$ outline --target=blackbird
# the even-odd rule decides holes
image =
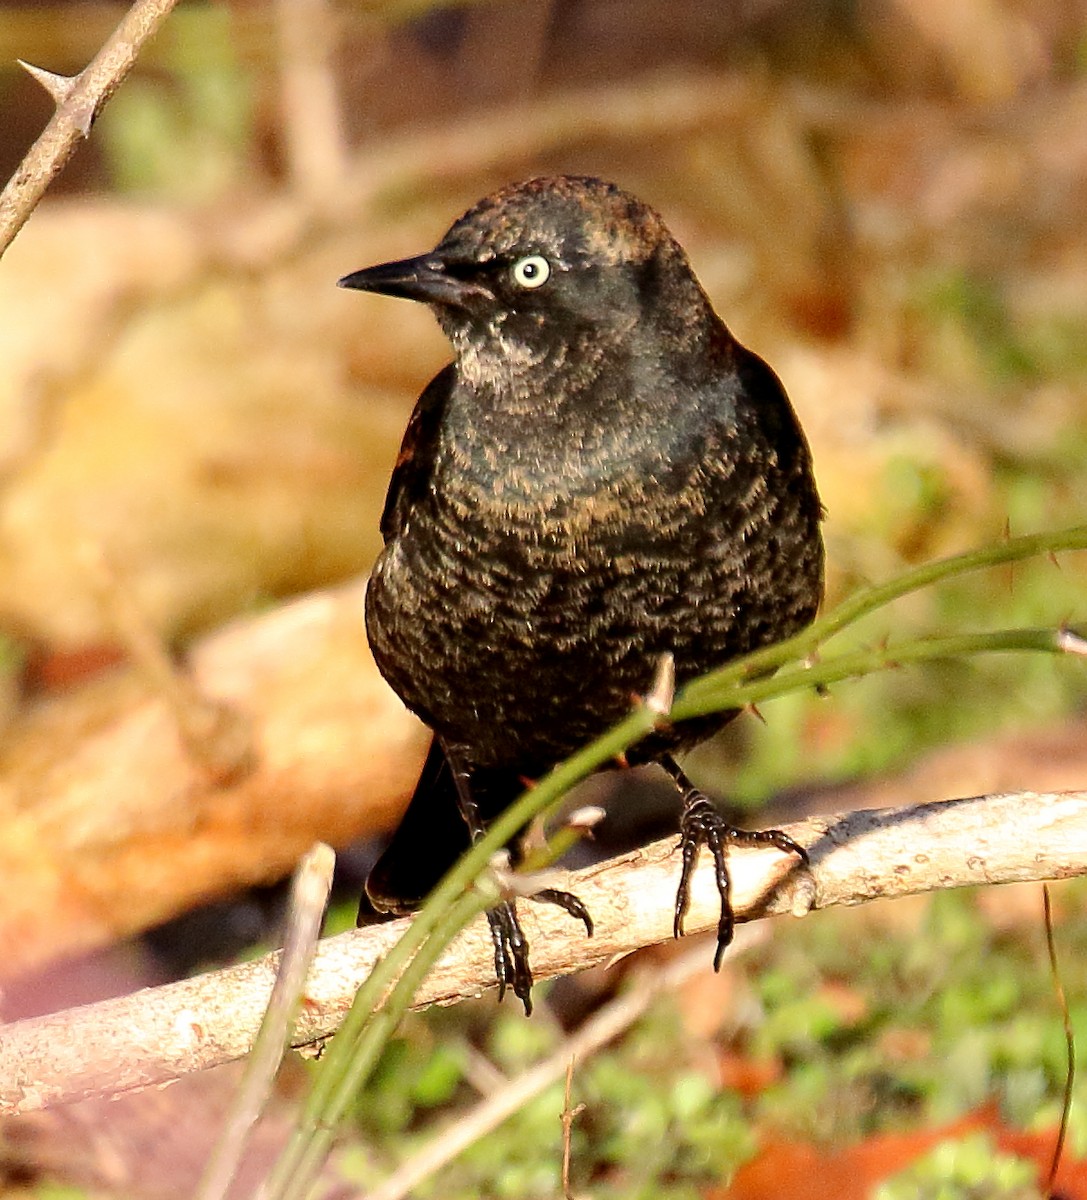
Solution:
[[[357,271],[338,281],[343,286],[430,304],[456,355],[418,398],[393,472],[381,521],[384,544],[366,595],[366,627],[377,665],[396,693],[435,733],[420,779],[402,823],[365,884],[369,901],[381,912],[412,912],[465,846],[535,778],[629,713],[633,696],[647,693],[663,653],[673,655],[677,685],[731,659],[794,633],[814,619],[823,589],[822,513],[806,441],[781,383],[768,365],[738,343],[715,313],[684,253],[655,211],[611,182],[564,175],[511,184],[472,206],[430,253]],[[687,779],[672,756],[725,725],[732,711],[654,732],[628,753],[630,764],[658,761],[680,789],[683,864],[675,911],[675,935],[681,934],[692,868],[702,844],[713,853],[721,905],[716,966],[733,933],[726,851],[730,843],[770,843],[805,860],[805,851],[781,831],[748,832],[733,828]],[[489,910],[500,996],[510,986],[530,1013],[532,979],[526,941],[511,898]],[[592,920],[576,896],[548,889],[534,898],[559,904],[592,931]]]

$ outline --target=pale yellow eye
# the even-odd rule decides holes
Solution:
[[[547,282],[551,273],[551,268],[547,259],[540,255],[531,255],[518,260],[512,268],[512,276],[515,283],[524,288],[535,289]]]

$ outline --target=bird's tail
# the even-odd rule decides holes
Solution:
[[[457,794],[451,770],[436,737],[431,743],[419,780],[407,809],[389,844],[369,874],[365,886],[366,896],[377,911],[400,914],[415,911],[449,868],[470,845],[468,829],[460,813]],[[490,770],[473,770],[472,787],[484,818],[505,808],[524,788],[516,773]]]

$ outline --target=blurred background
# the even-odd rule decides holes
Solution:
[[[781,375],[810,438],[827,513],[828,603],[916,563],[1003,537],[1087,521],[1087,5],[1081,0],[506,0],[442,5],[422,0],[239,0],[179,5],[0,264],[0,812],[9,830],[4,874],[27,882],[0,928],[11,984],[8,1017],[125,987],[125,972],[73,966],[73,957],[173,918],[193,904],[277,879],[315,835],[348,846],[389,826],[414,781],[422,739],[394,703],[357,683],[368,671],[357,585],[376,555],[383,491],[414,399],[449,350],[426,310],[334,288],[345,272],[431,247],[465,207],[499,184],[540,172],[607,176],[660,209],[730,328]],[[778,814],[1020,788],[1083,787],[1087,776],[1087,678],[1080,663],[1016,657],[892,672],[818,697],[786,698],[697,754],[691,770],[717,795]],[[9,177],[50,115],[50,98],[13,60],[74,74],[91,58],[125,10],[121,4],[0,0],[0,176]],[[986,573],[908,600],[870,620],[858,640],[1087,618],[1087,564],[1082,553]],[[141,723],[168,692],[153,663],[172,660],[194,669],[217,703],[257,704],[256,758],[181,776],[139,755],[168,735]],[[218,945],[267,937],[268,894],[156,936],[157,957],[125,949],[140,981],[216,959]],[[309,658],[289,639],[328,615],[302,606],[284,634],[279,604],[321,588],[344,605]],[[673,828],[650,801],[617,805],[639,816],[614,842]],[[356,732],[368,720],[392,723],[384,755],[362,751]],[[114,802],[142,772],[162,786],[149,820],[139,789]],[[314,762],[342,765],[332,786]],[[288,768],[267,750],[291,742]],[[198,870],[184,849],[203,837]]]

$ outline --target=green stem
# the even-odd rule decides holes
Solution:
[[[712,691],[724,685],[776,669],[789,661],[805,658],[831,637],[853,623],[897,599],[952,577],[1044,554],[1073,550],[1087,550],[1087,524],[1059,531],[1013,538],[1000,543],[922,565],[882,584],[862,589],[802,631],[792,637],[745,656],[690,683],[684,691],[691,698],[703,690]]]
[[[712,689],[704,686],[682,689],[672,709],[671,718],[678,721],[719,711],[758,703],[796,690],[826,685],[888,668],[927,661],[959,658],[980,653],[1022,651],[1066,652],[1059,630],[1044,629],[1020,629],[919,639],[898,645],[855,651],[828,658],[810,666],[799,666],[747,683],[724,683]]]
[[[351,1104],[377,1065],[383,1052],[422,983],[446,948],[463,928],[486,908],[488,901],[480,892],[469,891],[444,912],[424,944],[408,964],[380,1009],[369,1014],[370,1019],[354,1042],[341,1042],[342,1030],[333,1041],[331,1049],[339,1051],[336,1059],[329,1058],[324,1070],[333,1080],[316,1119],[305,1126],[302,1141],[291,1161],[281,1173],[277,1163],[276,1190],[269,1190],[269,1200],[304,1200],[326,1157]]]

